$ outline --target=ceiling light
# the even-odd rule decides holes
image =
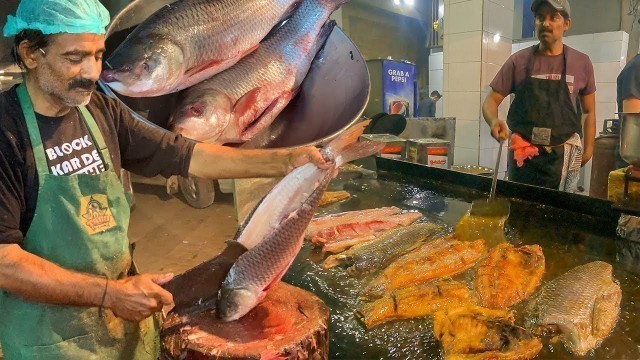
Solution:
[[[400,0],[394,0],[394,4],[396,5],[400,5]]]
[[[414,0],[404,0],[405,4],[412,7],[413,5],[414,7]]]

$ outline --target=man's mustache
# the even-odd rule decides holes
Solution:
[[[96,85],[94,81],[88,79],[84,79],[80,78],[81,79],[74,79],[70,81],[69,86],[69,90],[80,89],[89,91],[93,91],[96,90]]]

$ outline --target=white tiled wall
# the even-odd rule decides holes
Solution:
[[[444,81],[443,77],[444,73],[443,68],[443,54],[442,50],[437,52],[432,52],[429,58],[429,88],[428,92],[437,91],[443,94]],[[446,97],[442,97],[438,102],[436,106],[436,117],[442,117],[444,112],[443,111],[444,105],[447,101]]]
[[[617,111],[616,94],[616,86],[617,76],[626,63],[626,59],[629,37],[627,33],[622,31],[569,36],[564,39],[564,43],[588,55],[593,63],[596,82],[596,136],[602,129],[604,120],[614,118]],[[584,168],[582,182],[588,194],[591,170],[591,161]],[[530,41],[522,43],[513,44],[512,52],[534,45],[538,41]]]
[[[493,168],[498,149],[498,143],[490,137],[489,130],[481,114],[481,106],[488,90],[488,85],[506,59],[511,54],[514,0],[445,0],[445,18],[449,19],[445,25],[443,69],[444,75],[444,95],[448,102],[444,106],[444,115],[457,118],[455,161],[457,165],[481,165]],[[508,108],[508,104],[500,109],[504,113]]]

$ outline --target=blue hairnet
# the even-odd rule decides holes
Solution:
[[[4,37],[11,37],[26,29],[39,30],[45,34],[74,33],[72,34],[84,33],[103,34],[110,20],[109,11],[97,0],[22,0],[19,5],[15,16],[9,15],[3,30]]]

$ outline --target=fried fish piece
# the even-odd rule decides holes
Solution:
[[[468,306],[438,312],[434,314],[434,335],[441,343],[445,360],[471,360],[494,359],[524,360],[533,358],[542,350],[542,344],[540,340],[534,337],[525,329],[514,325],[514,314],[505,310],[495,310],[474,306]]]
[[[602,342],[612,331],[619,316],[622,292],[618,283],[612,275],[612,265],[601,261],[595,261],[577,267],[547,283],[535,294],[528,306],[525,319],[525,325],[540,333],[561,332],[560,338],[568,349],[574,354],[582,355],[599,346]]]
[[[343,200],[349,199],[351,195],[346,191],[328,191],[323,194],[323,195],[320,201],[319,206],[320,207],[330,205]]]
[[[494,309],[503,309],[518,303],[532,294],[539,285],[545,270],[545,259],[541,247],[537,245],[530,245],[519,247],[504,243],[499,245],[489,253],[488,257],[479,263],[476,273],[475,288],[482,306]]]
[[[455,240],[454,234],[446,237],[426,243],[415,250],[402,256],[390,265],[375,279],[365,289],[360,296],[365,299],[376,299],[396,289],[408,287],[463,272],[477,263],[487,250],[482,239],[474,242],[462,242]]]
[[[432,315],[437,311],[470,305],[474,302],[469,290],[464,284],[451,280],[422,284],[408,288],[397,290],[373,302],[365,304],[357,310],[357,314],[367,328],[370,328],[389,321],[400,319],[407,319],[427,316]]]

